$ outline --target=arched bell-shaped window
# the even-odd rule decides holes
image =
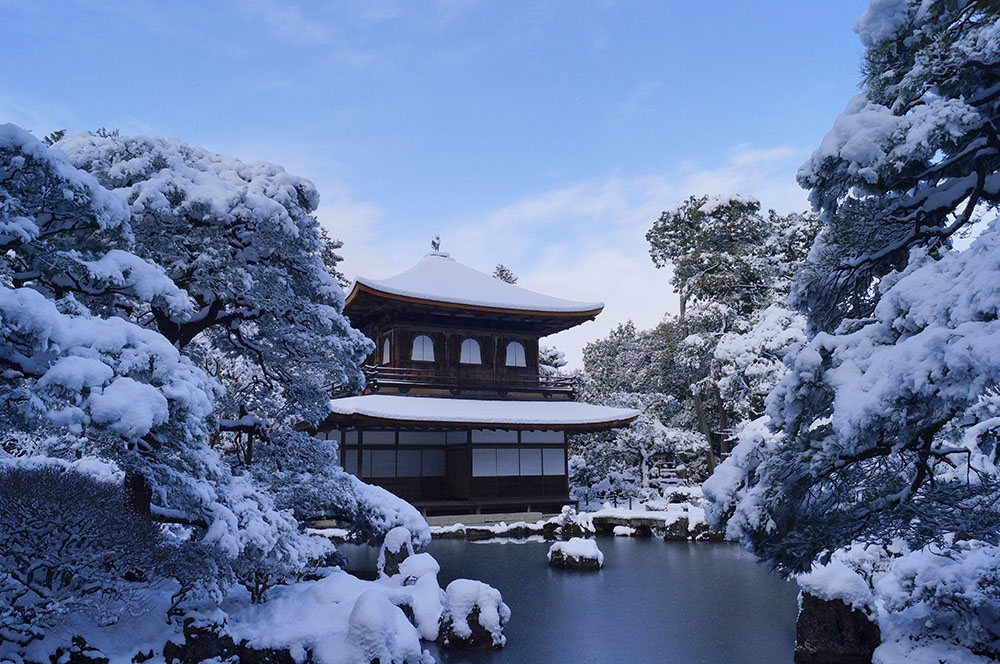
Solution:
[[[414,338],[412,350],[411,359],[415,361],[425,361],[430,362],[434,361],[434,347],[432,339],[426,335],[419,335]]]
[[[382,365],[389,365],[391,361],[391,345],[390,340],[387,336],[383,341],[382,350]]]
[[[524,346],[521,343],[514,341],[507,343],[506,352],[506,366],[511,367],[526,367],[526,359]]]
[[[467,338],[462,341],[461,348],[460,362],[463,364],[482,364],[480,344],[475,339]]]

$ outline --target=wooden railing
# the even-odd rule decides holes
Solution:
[[[456,374],[442,374],[433,370],[367,365],[364,369],[368,390],[378,391],[383,387],[390,387],[405,392],[412,388],[439,388],[459,392],[463,390],[486,390],[502,392],[540,392],[544,394],[572,394],[574,387],[573,378],[561,377],[522,375],[494,376],[490,374],[461,372]]]

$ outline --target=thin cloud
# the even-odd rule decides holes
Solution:
[[[323,44],[331,39],[331,30],[321,22],[307,16],[295,5],[288,3],[280,3],[273,0],[244,0],[237,5],[247,14],[264,25],[275,39],[294,44]]]
[[[634,87],[622,102],[620,102],[616,110],[615,119],[619,121],[624,121],[629,119],[648,106],[648,103],[661,87],[659,82],[652,81],[639,84]]]
[[[748,144],[737,146],[729,162],[734,166],[739,167],[752,166],[776,161],[780,162],[790,159],[802,159],[803,152],[790,146],[780,146],[762,149],[754,149]]]

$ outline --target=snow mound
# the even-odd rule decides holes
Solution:
[[[375,590],[369,590],[358,597],[348,619],[347,643],[351,653],[350,664],[368,664],[373,661],[399,663],[420,663],[423,658],[417,631],[408,621],[402,611],[388,600],[385,595]]]
[[[390,602],[400,608],[407,607],[421,638],[428,640],[437,640],[444,601],[444,594],[439,585],[437,578],[440,567],[436,560],[428,553],[413,554],[409,530],[398,526],[387,533],[378,558],[379,583],[384,589]]]
[[[456,640],[463,641],[472,641],[479,632],[485,631],[493,647],[501,647],[507,642],[502,628],[510,618],[510,609],[502,600],[500,591],[482,582],[468,579],[456,579],[449,584],[445,593],[445,608],[441,623],[446,627],[442,636],[446,646]],[[475,624],[469,621],[478,614]]]
[[[576,570],[597,571],[603,567],[604,557],[594,540],[577,537],[573,537],[566,541],[557,542],[550,547],[547,556],[550,567]]]
[[[804,591],[823,600],[840,600],[855,609],[862,610],[873,605],[873,599],[871,589],[865,579],[856,571],[840,560],[831,560],[827,565],[816,565],[810,572],[800,575],[797,579],[800,588]]]
[[[386,533],[378,555],[377,567],[380,577],[393,576],[399,568],[398,564],[414,554],[411,542],[411,532],[403,526],[396,526]]]
[[[377,657],[387,664],[417,663],[428,664],[434,660],[421,651],[420,640],[422,636],[434,636],[435,632],[427,632],[419,610],[414,611],[420,629],[411,624],[399,602],[403,582],[365,581],[337,569],[328,576],[318,580],[301,582],[273,588],[266,603],[258,605],[248,603],[245,597],[235,596],[221,606],[228,616],[226,630],[237,642],[245,641],[254,648],[287,649],[297,661],[302,661],[310,652],[316,664],[367,664]],[[435,575],[431,575],[436,597],[441,593]],[[410,606],[420,605],[407,597]],[[408,586],[405,591],[417,591]]]

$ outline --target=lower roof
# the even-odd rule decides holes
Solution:
[[[334,399],[330,402],[331,412],[328,421],[356,424],[395,426],[406,425],[456,427],[505,428],[548,428],[590,431],[626,426],[641,413],[636,410],[610,407],[572,401],[545,401],[485,400],[371,394]]]

